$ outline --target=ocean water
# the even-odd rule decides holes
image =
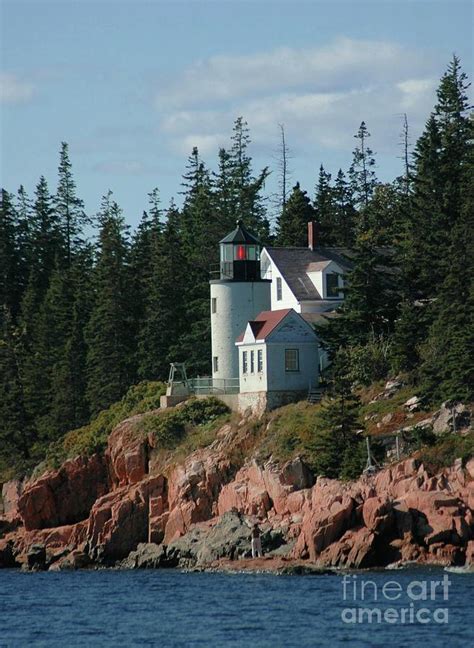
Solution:
[[[437,569],[418,568],[409,570],[348,573],[343,581],[343,575],[287,576],[256,574],[183,573],[175,570],[140,571],[86,571],[55,573],[23,573],[12,570],[0,570],[0,647],[145,646],[174,647],[280,647],[288,648],[325,647],[336,648],[381,647],[472,648],[474,644],[474,574],[456,574]],[[387,617],[358,618],[359,610],[364,608]],[[406,608],[405,621],[401,622],[401,609]],[[441,581],[448,576],[449,584]]]

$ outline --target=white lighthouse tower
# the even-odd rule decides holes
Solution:
[[[239,371],[238,350],[235,344],[237,336],[245,329],[248,321],[252,320],[262,311],[270,310],[271,305],[270,280],[262,279],[260,275],[260,255],[261,245],[257,238],[245,229],[242,221],[237,221],[237,228],[220,241],[220,279],[210,281],[211,309],[212,378],[214,387],[226,388],[226,381],[233,379],[237,382]]]

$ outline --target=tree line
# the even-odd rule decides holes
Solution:
[[[334,380],[340,398],[348,399],[347,384],[374,381],[393,372],[404,372],[431,399],[472,397],[472,341],[473,123],[467,99],[468,81],[455,56],[438,86],[437,101],[412,156],[406,155],[403,174],[391,183],[379,183],[367,125],[359,125],[350,168],[332,178],[321,165],[313,198],[297,184],[287,193],[287,177],[281,177],[282,194],[275,227],[270,226],[269,200],[264,191],[269,168],[255,171],[249,151],[250,139],[247,123],[240,117],[235,122],[229,146],[218,151],[217,171],[211,172],[195,147],[188,159],[181,186],[182,206],[162,206],[157,187],[148,194],[148,207],[135,231],[131,232],[111,191],[104,195],[98,215],[90,217],[77,193],[67,143],[61,145],[56,189],[52,193],[45,178],[41,177],[31,198],[22,185],[16,194],[1,190],[0,220],[0,454],[8,461],[19,456],[27,462],[47,443],[80,426],[121,397],[130,385],[143,380],[166,379],[170,361],[185,361],[191,375],[210,373],[209,266],[218,262],[218,242],[240,219],[268,245],[306,246],[307,220],[317,221],[321,246],[349,249],[354,266],[345,286],[346,297],[340,316],[318,330],[340,373]]]

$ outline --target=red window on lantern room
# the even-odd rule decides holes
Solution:
[[[236,259],[239,260],[246,260],[246,247],[243,245],[238,245],[236,251]]]

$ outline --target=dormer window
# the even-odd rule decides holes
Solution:
[[[326,276],[326,295],[328,298],[335,297],[339,297],[340,290],[339,285],[339,273],[327,273]]]

